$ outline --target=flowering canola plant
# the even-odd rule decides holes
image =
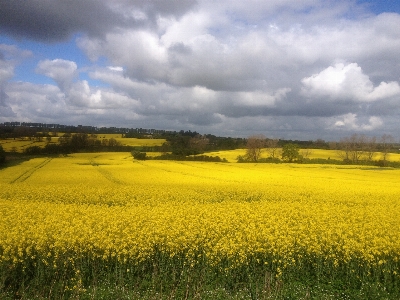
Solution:
[[[400,236],[400,170],[348,166],[273,164],[252,164],[152,161],[134,161],[128,153],[76,154],[63,158],[36,158],[14,167],[0,170],[0,268],[10,270],[40,265],[55,271],[68,265],[78,272],[83,261],[115,262],[129,269],[152,259],[158,254],[171,259],[181,259],[190,266],[204,265],[219,269],[223,272],[254,264],[266,269],[283,278],[295,270],[313,270],[317,274],[354,274],[355,278],[382,277],[399,282]]]

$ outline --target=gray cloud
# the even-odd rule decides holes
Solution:
[[[0,30],[5,33],[47,42],[64,40],[76,33],[82,33],[76,43],[94,64],[87,68],[89,78],[104,82],[107,87],[90,86],[90,80],[80,80],[81,69],[78,63],[61,57],[41,60],[37,66],[36,72],[54,79],[56,85],[38,89],[32,84],[21,85],[9,84],[15,66],[0,47],[0,81],[7,96],[3,102],[22,118],[63,118],[61,111],[73,119],[96,125],[127,126],[133,123],[140,127],[175,129],[193,129],[198,131],[234,135],[245,135],[258,132],[279,137],[303,138],[334,137],[354,130],[371,134],[385,132],[397,135],[396,117],[400,112],[400,67],[400,31],[400,15],[395,13],[375,15],[355,1],[296,1],[292,0],[252,1],[136,1],[121,0],[109,2],[91,0],[80,2],[36,0],[30,1],[0,1]],[[104,57],[110,67],[97,67],[96,62]],[[44,106],[50,103],[58,108],[51,112]],[[29,90],[35,105],[22,93]],[[36,108],[30,112],[25,111],[27,102]]]
[[[10,98],[6,90],[8,85],[8,81],[14,76],[15,68],[23,59],[31,55],[30,51],[22,51],[16,47],[8,45],[0,44],[0,117],[17,117],[17,115],[14,111],[11,104]]]
[[[147,1],[143,0],[131,1],[122,0],[110,1],[87,0],[83,1],[61,0],[34,0],[30,1],[20,0],[0,0],[0,27],[3,32],[16,36],[25,37],[46,42],[53,42],[65,40],[73,34],[77,32],[87,33],[91,36],[104,36],[105,33],[117,27],[123,27],[128,28],[153,26],[155,19],[160,15],[172,16],[174,15],[178,16],[193,5],[195,1],[174,1],[170,2],[160,1]]]

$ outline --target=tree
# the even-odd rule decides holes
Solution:
[[[42,142],[44,137],[44,133],[40,132],[41,133],[37,132],[36,132],[34,136],[36,140],[36,141],[41,142]]]
[[[254,136],[250,136],[248,139],[247,138],[245,159],[248,161],[257,162],[259,159],[261,155],[263,148],[265,148],[266,143],[266,139],[264,135],[252,135]]]
[[[119,142],[114,138],[110,138],[108,142],[108,146],[110,147],[114,147],[121,146],[121,143]]]
[[[371,161],[375,153],[376,149],[376,137],[368,137],[362,134],[354,134],[349,137],[342,138],[338,144],[338,154],[345,162],[354,163],[356,164],[363,160]]]
[[[88,135],[85,133],[78,133],[71,136],[70,144],[73,150],[75,151],[86,148],[88,145]]]
[[[171,149],[172,154],[177,155],[185,156],[193,154],[190,150],[190,145],[189,147],[191,137],[187,135],[183,136],[184,135],[177,135],[177,136],[166,139]]]
[[[313,150],[309,148],[305,148],[307,149],[302,149],[301,152],[301,156],[304,158],[309,158],[309,157],[313,152]]]
[[[174,136],[167,138],[167,142],[163,147],[163,153],[168,149],[173,153],[171,154],[183,156],[195,155],[203,153],[206,147],[209,142],[208,138],[199,134],[195,132],[185,132],[181,131],[180,133]]]
[[[267,151],[269,154],[271,158],[276,158],[279,154],[279,139],[268,139],[266,142]]]
[[[282,154],[282,159],[288,162],[292,162],[299,158],[299,146],[296,144],[290,143],[283,145]]]
[[[139,160],[146,160],[146,154],[147,156],[146,152],[134,151],[131,152],[131,153],[134,159]]]
[[[344,137],[346,138],[343,138],[338,142],[337,147],[338,151],[337,152],[338,156],[344,160],[342,161],[349,162],[351,161],[351,145],[350,140],[348,137]]]
[[[394,142],[394,138],[390,135],[387,135],[385,134],[381,137],[380,142],[380,146],[379,144],[382,154],[382,159],[385,165],[388,157],[388,154],[393,146]]]
[[[368,161],[372,161],[373,158],[375,154],[376,150],[376,137],[367,137],[366,139],[366,143],[364,148],[365,150],[365,156]]]
[[[64,133],[63,136],[59,137],[59,140],[58,140],[61,145],[65,146],[69,144],[70,144],[71,138],[71,134],[69,133]]]
[[[192,137],[189,141],[189,148],[195,152],[202,153],[204,153],[204,151],[209,142],[209,141],[206,137],[199,134],[194,137]]]
[[[6,154],[2,146],[0,144],[0,164],[4,163],[6,158]]]

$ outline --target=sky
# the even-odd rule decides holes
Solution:
[[[222,136],[241,137],[259,134],[272,138],[307,140],[337,140],[355,133],[379,137],[387,133],[400,141],[400,0],[365,1],[351,0],[276,0],[260,1],[218,0],[115,0],[111,1],[93,0],[78,1],[66,0],[0,0],[0,123],[12,121],[54,123],[69,125],[83,125],[194,131]]]

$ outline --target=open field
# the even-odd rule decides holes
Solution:
[[[4,139],[0,139],[0,144],[6,152],[15,152],[22,153],[27,147],[36,146],[43,147],[47,144],[44,141],[40,142],[26,139],[24,140]]]
[[[16,152],[21,153],[28,147],[35,146],[44,147],[47,143],[45,137],[42,142],[31,140],[27,139],[0,139],[0,144],[6,152]],[[126,138],[122,138],[120,134],[101,134],[96,137],[100,140],[114,138],[123,145],[130,146],[139,146],[137,147],[146,146],[161,146],[165,141],[165,139],[148,139]],[[58,137],[51,137],[51,143],[58,143]]]
[[[339,154],[340,151],[336,150],[313,149],[310,149],[308,158],[317,158],[328,159],[328,158],[332,159],[341,160],[343,159]],[[396,162],[400,162],[400,154],[398,153],[388,153],[386,159],[390,161]],[[381,152],[377,152],[373,155],[372,160],[379,160],[383,159],[382,153]],[[300,150],[301,155],[303,150]]]
[[[115,139],[123,145],[130,146],[160,146],[167,140],[163,139],[147,139],[129,138],[125,138],[121,137],[121,134],[99,134],[98,133],[97,138],[101,140],[104,139],[108,139],[113,138]]]
[[[340,156],[338,150],[313,149],[307,149],[308,154],[307,158],[313,159],[318,158],[325,159],[344,160]],[[246,151],[245,149],[235,149],[237,150],[216,151],[207,153],[207,155],[214,156],[218,156],[222,158],[226,158],[230,162],[236,162],[239,155],[245,155]],[[400,153],[388,153],[386,159],[389,161],[400,162]],[[382,153],[376,152],[372,158],[372,160],[378,160],[382,159]],[[261,158],[267,158],[269,155],[267,149],[263,149],[261,156]],[[299,153],[304,156],[304,149],[301,149]],[[279,158],[282,156],[279,154],[278,157]],[[277,153],[281,153],[280,151]]]
[[[34,158],[19,165],[0,170],[0,288],[12,293],[20,293],[30,289],[36,292],[35,296],[48,297],[51,292],[55,298],[81,297],[89,292],[97,300],[103,283],[108,282],[113,286],[123,286],[126,294],[151,290],[155,293],[166,293],[164,299],[191,298],[206,299],[206,292],[224,290],[223,294],[235,297],[237,292],[246,299],[283,299],[292,283],[298,283],[298,287],[290,290],[293,299],[305,298],[309,295],[323,295],[323,299],[382,299],[379,295],[396,300],[400,294],[400,170],[354,166],[279,164],[246,164],[160,161],[134,161],[129,153],[81,153],[58,158]],[[323,292],[315,290],[329,285],[334,287]]]

